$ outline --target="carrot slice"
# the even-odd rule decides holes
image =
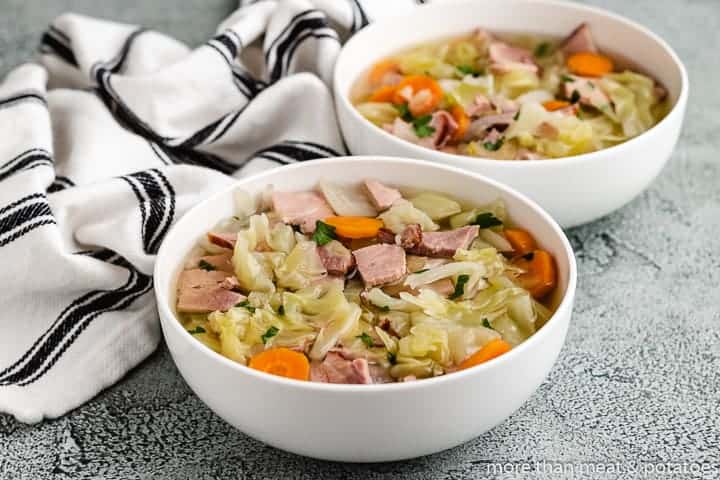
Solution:
[[[521,229],[505,229],[503,232],[506,238],[513,248],[513,253],[516,255],[524,255],[533,251],[537,248],[537,244],[531,234],[525,230]]]
[[[249,363],[249,367],[261,371],[275,375],[300,380],[309,380],[310,366],[308,359],[304,354],[285,348],[274,348],[262,352],[252,357]]]
[[[453,133],[451,141],[456,142],[462,141],[464,138],[470,123],[470,120],[463,107],[459,105],[454,105],[451,110],[451,114],[455,120],[458,126],[457,130]]]
[[[399,73],[400,72],[398,64],[395,60],[390,59],[386,59],[375,64],[370,71],[368,75],[368,80],[371,85],[378,85],[382,83],[384,76],[388,73],[395,72]]]
[[[568,57],[566,63],[569,70],[574,73],[579,75],[591,77],[599,77],[613,71],[614,67],[612,60],[604,55],[588,52],[578,52]]]
[[[529,291],[532,296],[536,299],[541,299],[553,290],[557,283],[557,273],[554,259],[549,253],[543,250],[537,249],[532,252],[514,259],[512,264],[526,271],[517,277],[517,281],[519,285]]]
[[[548,111],[554,111],[562,109],[571,106],[569,102],[561,100],[551,100],[543,103],[543,107]]]
[[[499,356],[511,350],[512,347],[504,340],[497,338],[485,344],[479,351],[468,357],[459,365],[459,369],[462,370],[479,365]]]
[[[369,101],[374,102],[392,102],[396,91],[396,87],[392,86],[382,86],[372,92],[369,98]]]
[[[410,111],[414,116],[421,116],[431,113],[437,106],[443,97],[443,91],[439,83],[429,76],[417,75],[412,75],[404,78],[396,87],[396,91],[393,97],[393,103],[398,104],[402,104],[409,101],[402,95],[409,87],[414,95],[416,95],[425,89],[428,93],[425,97],[419,100],[414,99],[408,103]]]
[[[383,222],[379,219],[368,217],[346,216],[334,216],[322,220],[327,224],[335,227],[336,234],[342,237],[352,239],[357,239],[372,238],[377,236],[378,232],[383,226]]]

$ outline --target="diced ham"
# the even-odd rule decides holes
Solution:
[[[600,87],[598,83],[593,79],[582,77],[574,77],[573,81],[564,82],[564,93],[567,98],[572,98],[573,92],[577,92],[580,104],[591,106],[598,109],[610,108],[610,100]]]
[[[222,271],[208,271],[200,269],[192,269],[181,272],[178,284],[178,295],[177,308],[178,312],[199,313],[205,313],[217,310],[226,311],[247,297],[226,287],[236,284],[237,280]],[[231,277],[236,282],[226,280]]]
[[[490,101],[485,95],[479,94],[475,98],[472,104],[466,108],[466,114],[470,116],[478,116],[493,111],[493,106]]]
[[[520,69],[534,72],[538,72],[538,67],[535,63],[531,52],[526,49],[512,46],[500,41],[492,41],[489,46],[490,68],[493,73],[503,74],[511,71]]]
[[[200,257],[198,260],[198,267],[202,263],[209,265],[216,270],[222,271],[223,272],[234,273],[234,268],[231,261],[232,257],[232,252],[226,252],[216,255],[212,255]]]
[[[458,129],[458,125],[454,118],[446,111],[440,110],[433,113],[429,125],[434,128],[434,132],[430,139],[435,148],[440,148],[444,147]]]
[[[231,277],[227,277],[218,285],[222,288],[229,290],[235,290],[239,288],[240,288],[240,286],[239,282],[235,276],[229,276]]]
[[[358,270],[364,282],[366,287],[370,287],[387,283],[392,283],[402,278],[406,273],[406,265],[405,252],[400,246],[387,244],[375,244],[354,251],[353,254],[355,258]]]
[[[325,245],[317,247],[318,254],[329,275],[339,275],[344,276],[354,265],[354,259],[352,253],[346,247],[336,240],[333,240]]]
[[[376,180],[366,179],[364,183],[372,203],[378,210],[384,210],[390,208],[394,202],[402,197],[401,193],[396,189],[387,186]]]
[[[378,232],[377,239],[379,243],[394,244],[396,243],[396,234],[389,230],[382,227]]]
[[[488,143],[497,144],[497,143],[502,137],[502,135],[497,129],[493,128],[482,138],[482,143]]]
[[[272,197],[273,208],[284,222],[295,225],[299,225],[304,233],[314,233],[316,221],[335,215],[333,211],[320,193],[311,191],[307,192],[273,192]]]
[[[414,247],[418,245],[421,241],[423,235],[421,226],[418,224],[410,224],[401,232],[400,237],[400,246],[405,249],[409,249]]]
[[[219,233],[209,232],[207,235],[209,242],[216,245],[224,248],[233,249],[235,245],[237,238],[237,233]]]
[[[345,358],[339,353],[334,351],[330,351],[322,362],[315,362],[311,363],[310,376],[311,381],[318,382],[340,384],[372,384],[372,379],[368,363],[365,358],[349,359]]]
[[[425,288],[428,288],[434,291],[443,297],[447,297],[455,291],[455,286],[453,282],[448,278],[443,278],[427,285]]]
[[[502,113],[504,114],[488,115],[480,117],[472,121],[469,128],[470,135],[474,137],[482,137],[484,132],[492,127],[497,127],[503,130],[514,121],[515,113]]]
[[[597,49],[594,43],[591,30],[586,23],[582,23],[562,42],[560,48],[566,55],[570,55],[574,53],[587,52],[596,53]]]
[[[658,84],[656,84],[653,89],[653,93],[656,97],[659,103],[663,101],[667,98],[668,92],[664,87]]]
[[[476,225],[471,225],[448,231],[434,232],[424,232],[421,243],[410,251],[410,253],[434,257],[451,258],[459,248],[467,248],[470,244],[479,234],[479,227]]]

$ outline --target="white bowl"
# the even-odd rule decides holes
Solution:
[[[428,454],[458,445],[498,425],[526,401],[548,374],[563,344],[570,319],[576,285],[576,266],[571,246],[559,226],[534,203],[517,192],[479,175],[419,161],[394,158],[342,157],[295,164],[243,179],[193,208],[169,232],[158,253],[154,275],[157,301],[163,333],[177,367],[194,392],[218,415],[243,432],[274,447],[299,454],[328,460],[362,462],[399,460]],[[270,183],[278,190],[294,191],[314,188],[320,178],[330,178],[342,183],[356,182],[367,177],[378,177],[391,184],[437,190],[476,204],[487,203],[499,197],[505,200],[511,219],[532,231],[542,247],[554,254],[558,267],[557,312],[535,335],[508,353],[486,364],[457,373],[413,382],[379,385],[339,385],[297,381],[258,372],[219,355],[192,337],[180,324],[174,312],[176,279],[188,253],[200,237],[220,220],[234,214],[233,192],[239,188],[256,195]]]
[[[539,203],[565,228],[597,219],[621,207],[643,191],[658,174],[674,149],[682,124],[688,96],[688,82],[686,70],[674,51],[659,37],[638,24],[606,11],[587,6],[550,0],[458,0],[425,5],[400,18],[382,20],[368,26],[350,39],[340,53],[334,73],[334,90],[337,113],[344,137],[351,152],[357,155],[374,154],[418,158],[456,166],[484,174],[518,189]],[[351,104],[349,96],[353,83],[378,60],[404,49],[426,41],[467,32],[479,26],[493,32],[517,32],[564,36],[583,21],[590,24],[599,49],[632,61],[636,68],[654,77],[667,88],[675,107],[659,124],[640,136],[617,146],[596,152],[561,159],[520,161],[504,161],[449,154],[420,147],[392,135],[363,118]]]

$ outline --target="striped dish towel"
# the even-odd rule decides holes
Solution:
[[[419,2],[395,0],[265,0],[245,3],[219,26],[217,35],[194,50],[166,35],[134,26],[69,14],[57,18],[42,37],[39,62],[23,65],[11,72],[0,85],[0,193],[0,309],[0,409],[27,423],[64,415],[119,379],[156,349],[161,336],[152,291],[152,271],[155,254],[170,226],[189,208],[236,177],[278,165],[345,153],[328,87],[341,42],[368,23],[378,11],[398,13]]]

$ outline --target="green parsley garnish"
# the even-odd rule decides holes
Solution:
[[[206,261],[202,259],[198,262],[198,267],[204,270],[209,271],[213,271],[217,269],[213,266],[213,265]]]
[[[575,80],[575,78],[567,75],[562,74],[564,75],[561,75],[561,81],[564,82],[574,82]]]
[[[482,326],[489,329],[494,329],[490,323],[489,322],[487,318],[484,318],[482,322]]]
[[[570,98],[570,102],[573,104],[577,103],[580,99],[581,97],[580,93],[576,90],[573,90],[572,94]]]
[[[551,45],[547,42],[543,42],[539,44],[535,48],[534,52],[534,56],[537,57],[543,57],[549,54],[551,50]]]
[[[397,358],[395,353],[389,352],[388,351],[387,357],[390,364],[395,365],[397,362]]]
[[[261,337],[263,344],[266,344],[269,339],[277,335],[279,331],[279,329],[274,326],[270,326],[266,331]]]
[[[199,326],[196,326],[195,328],[191,330],[187,330],[189,333],[193,335],[202,333],[206,333],[206,331],[203,327]]]
[[[374,344],[374,340],[368,333],[364,332],[362,334],[357,336],[356,338],[358,338],[369,348],[371,348]]]
[[[251,305],[250,304],[248,300],[245,300],[235,305],[235,307],[241,307],[247,309],[250,313],[254,313],[256,309],[257,308]]]
[[[285,313],[284,305],[280,305],[277,310],[278,315],[283,316]]]
[[[404,104],[394,105],[394,106],[398,112],[399,116],[404,120],[407,121],[411,121],[413,117],[409,110],[408,104],[406,103],[402,103]]]
[[[493,213],[489,212],[485,212],[478,214],[476,218],[471,224],[477,225],[481,228],[488,228],[502,225],[502,221],[497,218]]]
[[[316,227],[315,231],[312,236],[312,240],[316,242],[316,244],[321,246],[326,244],[336,238],[335,227],[327,224],[317,219],[316,223]]]
[[[465,284],[469,281],[469,275],[465,274],[459,275],[455,284],[455,289],[453,293],[449,297],[449,299],[455,299],[461,297],[464,293]]]
[[[470,65],[460,65],[456,66],[456,68],[459,72],[465,75],[479,76],[483,73],[482,71],[477,69]]]
[[[390,310],[390,307],[387,305],[382,306],[378,307],[380,311],[387,312],[391,311]]]
[[[430,120],[431,122],[432,116],[430,115],[426,115],[416,118],[411,121],[415,132],[418,137],[422,138],[427,137],[431,135],[435,132],[435,128],[429,125]]]
[[[516,121],[519,119],[520,114],[520,110],[518,110],[515,115],[514,114],[513,120]]]
[[[483,143],[484,148],[489,151],[495,151],[499,150],[502,146],[504,142],[504,138],[500,138],[494,143],[488,141]]]

